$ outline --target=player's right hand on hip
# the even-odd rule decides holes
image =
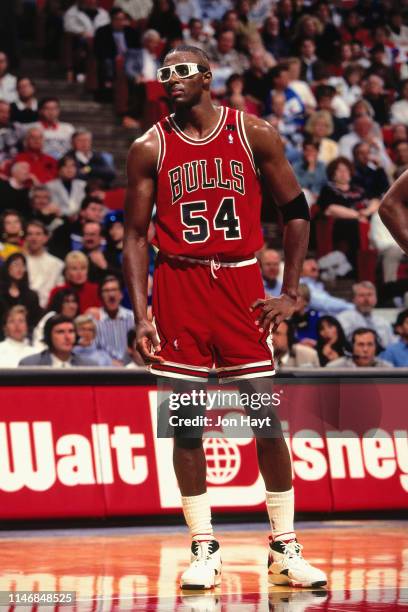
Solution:
[[[152,323],[146,320],[147,321],[142,321],[136,325],[136,347],[146,364],[164,362],[164,358],[156,354],[161,351],[161,348],[155,327]]]

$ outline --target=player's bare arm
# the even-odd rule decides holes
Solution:
[[[158,155],[158,142],[153,130],[149,130],[144,136],[134,142],[130,149],[127,164],[128,185],[125,203],[125,230],[123,254],[124,275],[132,302],[136,326],[136,339],[137,347],[146,363],[160,362],[164,359],[153,354],[153,350],[160,350],[158,338],[154,327],[147,317],[147,287],[149,256],[147,235],[154,202],[155,192],[156,167]]]
[[[297,298],[297,290],[303,262],[308,247],[310,223],[304,204],[302,213],[305,218],[297,218],[296,214],[297,198],[302,199],[303,195],[300,187],[292,169],[284,154],[284,148],[280,137],[275,129],[263,120],[250,116],[245,116],[245,123],[246,131],[256,164],[259,169],[266,192],[282,210],[285,221],[284,236],[283,240],[285,265],[282,291],[282,295],[278,298],[260,299],[253,304],[253,309],[262,305],[262,311],[259,318],[259,324],[262,329],[268,327],[272,321],[275,329],[280,322],[293,314]],[[290,210],[290,214],[284,214]]]
[[[379,211],[380,217],[401,248],[408,254],[408,171],[405,171],[390,188],[383,198]]]

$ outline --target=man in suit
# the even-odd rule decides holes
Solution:
[[[24,358],[19,362],[19,366],[48,366],[56,368],[68,368],[78,366],[91,366],[98,365],[93,362],[72,353],[76,340],[76,333],[74,323],[67,317],[63,315],[56,315],[47,320],[44,329],[44,341],[48,348],[41,352]]]
[[[115,62],[117,57],[124,58],[128,50],[139,47],[139,37],[137,31],[127,25],[128,21],[124,12],[120,7],[115,7],[110,11],[111,23],[103,26],[97,29],[95,34],[94,47],[95,53],[98,63],[98,69],[99,85],[101,89],[111,88],[115,75]]]

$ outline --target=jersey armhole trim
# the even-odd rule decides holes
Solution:
[[[242,145],[247,154],[248,158],[256,175],[257,173],[255,162],[251,148],[246,134],[244,122],[243,112],[237,110],[237,120],[238,134]]]
[[[157,133],[159,144],[159,153],[157,161],[157,172],[158,174],[161,170],[166,152],[166,148],[165,139],[162,128],[159,122],[153,126],[154,127]]]

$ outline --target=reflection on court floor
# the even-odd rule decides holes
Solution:
[[[83,530],[18,534],[0,532],[0,591],[76,591],[76,606],[1,607],[10,610],[84,612],[133,610],[160,611],[246,611],[250,612],[294,610],[298,612],[318,610],[366,610],[375,611],[408,609],[408,522],[364,522],[308,523],[298,527],[306,558],[328,573],[329,589],[305,590],[268,586],[266,565],[267,549],[266,531],[253,526],[222,526],[216,531],[222,546],[224,572],[222,585],[213,592],[181,592],[178,586],[179,576],[188,563],[189,536],[179,528]]]

